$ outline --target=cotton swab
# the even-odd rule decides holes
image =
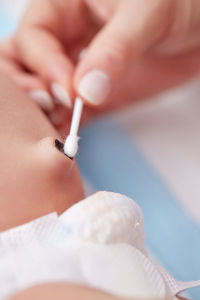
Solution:
[[[64,146],[64,153],[71,158],[73,158],[76,154],[78,150],[78,139],[79,141],[78,133],[80,122],[81,117],[83,108],[83,102],[81,98],[79,97],[77,97],[75,101],[71,124],[70,133],[66,139]]]

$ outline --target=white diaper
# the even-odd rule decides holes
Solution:
[[[59,217],[54,213],[48,215],[0,234],[0,299],[5,299],[17,292],[33,285],[47,282],[66,281],[81,284],[100,289],[121,297],[149,299],[174,299],[176,294],[191,286],[196,286],[200,282],[184,283],[177,282],[161,267],[156,265],[148,256],[145,246],[145,241],[143,216],[140,209],[133,200],[119,194],[107,192],[98,192],[70,208]]]

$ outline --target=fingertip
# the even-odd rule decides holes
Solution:
[[[35,89],[28,92],[29,96],[37,103],[46,111],[51,112],[49,111],[53,111],[54,107],[54,105],[53,100],[48,92],[44,90],[40,89]]]
[[[47,85],[52,94],[58,102],[64,105],[68,108],[72,107],[73,90],[72,85],[72,80],[73,76],[74,68],[72,60],[68,56],[65,49],[62,44],[62,43],[56,35],[51,35],[47,30],[42,29],[35,31],[32,37],[29,29],[29,34],[23,35],[23,42],[20,46],[22,56],[22,60],[25,66],[39,76]],[[37,47],[35,47],[35,43],[37,43]]]
[[[62,84],[56,82],[52,82],[54,83],[51,83],[51,91],[56,100],[63,105],[70,109],[72,108],[72,98],[70,94],[67,90]]]
[[[90,104],[97,106],[102,104],[108,97],[111,92],[112,88],[112,81],[109,75],[104,71],[100,69],[92,69],[85,73],[76,85],[78,94],[87,102]]]
[[[36,75],[31,74],[27,74],[22,70],[17,70],[16,74],[13,75],[13,78],[18,85],[25,90],[30,98],[34,101],[39,104],[42,109],[47,112],[53,111],[54,107],[54,102],[50,94],[47,90],[47,88],[45,84],[42,79],[41,79]]]
[[[72,79],[73,81],[73,70],[74,72],[73,66],[70,60],[66,57],[65,58],[62,54],[58,54],[54,56],[52,54],[52,61],[48,65],[49,74],[47,79],[49,83],[50,90],[55,99],[56,103],[64,105],[66,108],[70,109],[72,108],[73,98],[74,97],[73,92]]]

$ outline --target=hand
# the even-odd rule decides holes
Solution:
[[[70,108],[75,93],[83,97],[86,103],[92,105],[97,105],[97,111],[111,109],[122,106],[132,101],[147,98],[165,89],[182,83],[199,73],[200,65],[200,2],[196,0],[100,0],[95,1],[90,0],[33,0],[30,5],[24,17],[14,38],[13,44],[18,62],[27,71],[26,75],[33,74],[37,79],[38,87],[29,82],[28,91],[42,88]],[[83,60],[78,60],[80,51],[87,46]],[[99,105],[104,102],[100,109]]]
[[[99,104],[104,100],[117,102],[147,97],[166,88],[183,82],[199,71],[200,59],[199,60],[200,46],[200,2],[196,0],[100,0],[93,1],[89,0],[42,0],[44,1],[34,0],[26,13],[16,36],[16,42],[20,57],[25,66],[41,77],[59,99],[70,106],[70,98],[73,98],[73,89],[83,97],[88,103]],[[84,47],[88,47],[84,58],[78,64],[78,57],[80,52]],[[59,87],[53,83],[58,84],[65,88],[66,93],[64,98],[64,92],[59,94]]]
[[[28,71],[24,68],[24,66],[17,56],[16,49],[14,44],[13,39],[9,39],[0,44],[0,68],[4,73],[8,75],[20,86],[29,94],[30,98],[36,102],[42,109],[47,116],[49,120],[52,124],[62,135],[66,136],[66,130],[69,129],[71,118],[71,112],[60,104],[54,102],[52,97],[47,91],[44,81],[36,74]]]

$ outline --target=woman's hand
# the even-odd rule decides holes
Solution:
[[[13,52],[18,66],[18,83],[27,89],[34,98],[45,97],[52,108],[52,97],[70,109],[75,95],[79,94],[87,103],[99,110],[107,110],[122,106],[132,101],[147,98],[165,89],[182,83],[196,75],[200,69],[200,0],[71,0],[33,0],[30,5],[12,41]],[[79,53],[86,48],[83,58],[79,61]],[[41,90],[47,92],[42,94]]]

